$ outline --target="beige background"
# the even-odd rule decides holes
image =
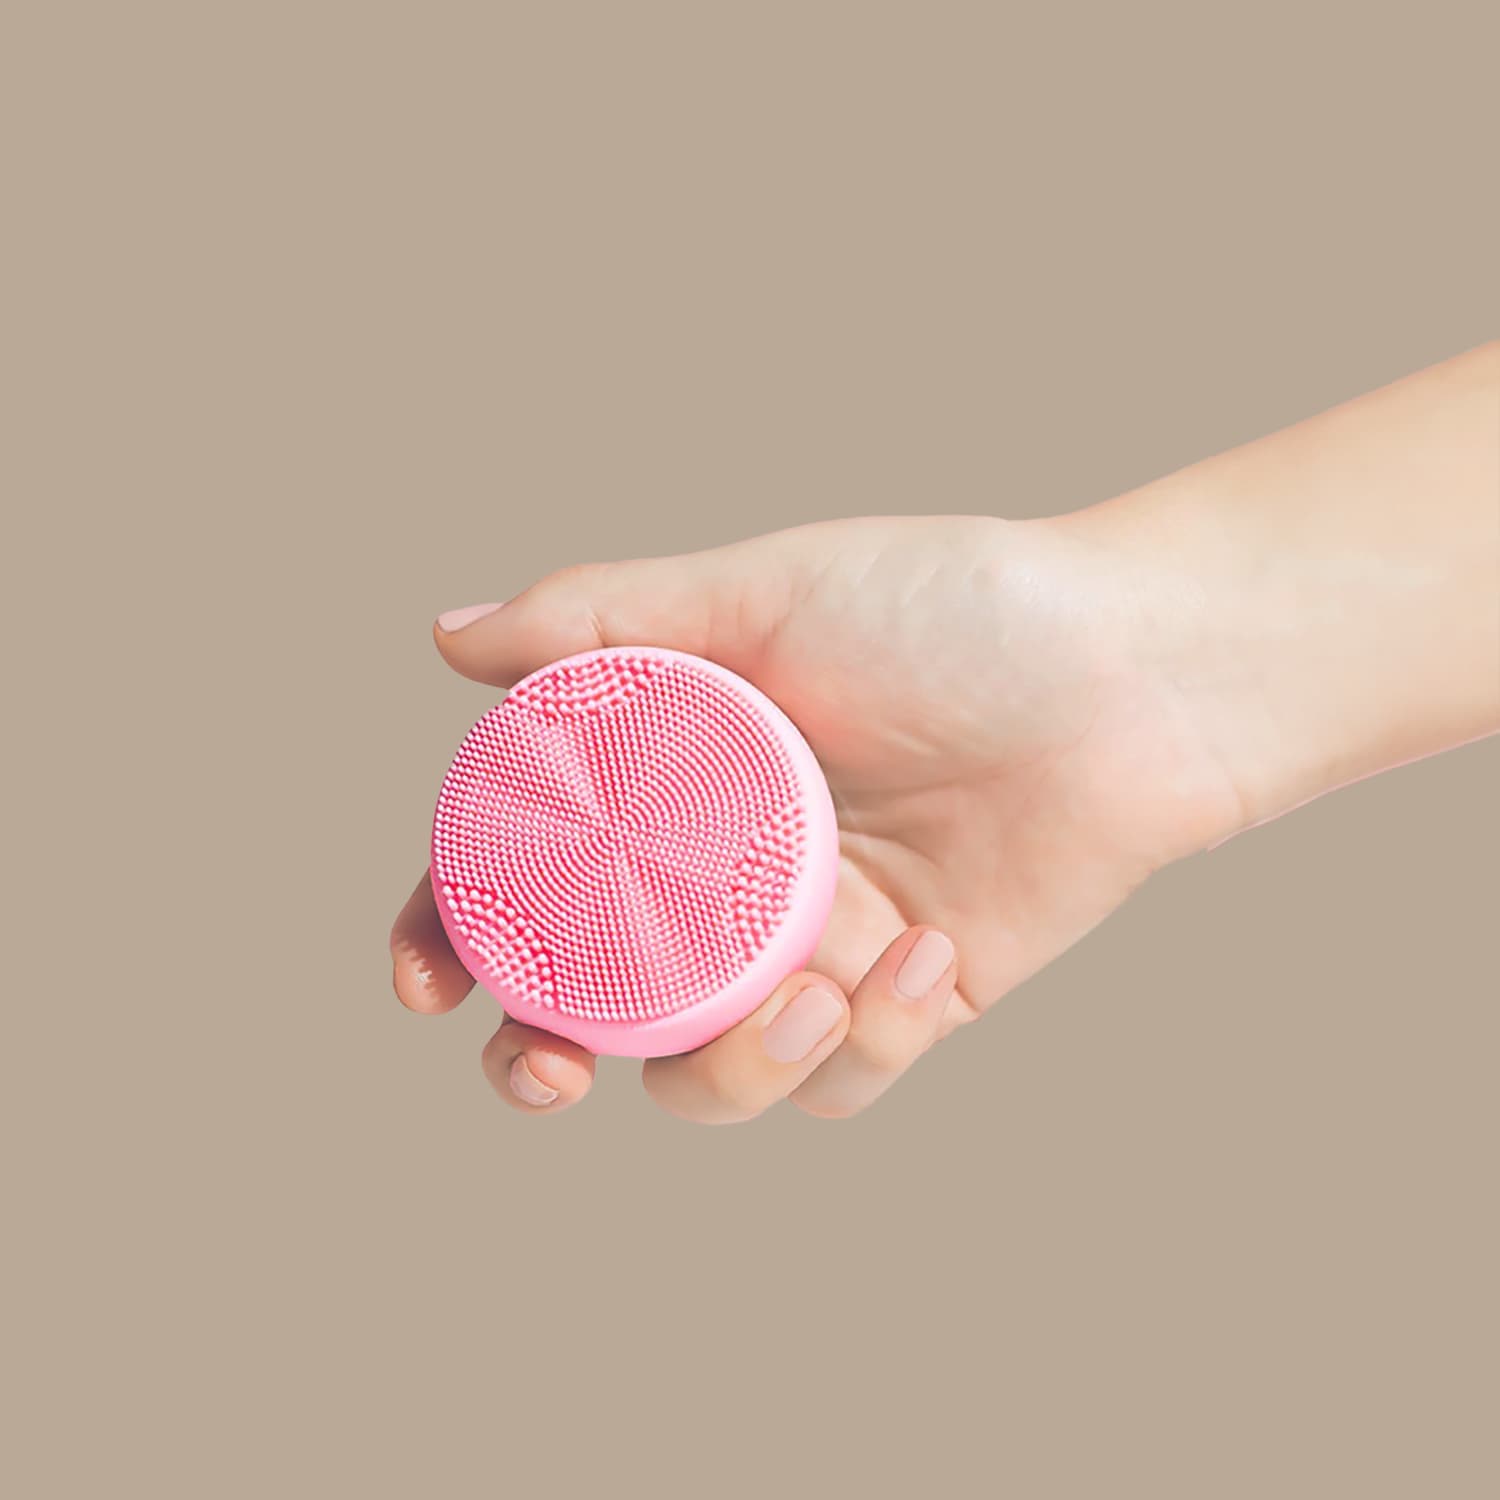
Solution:
[[[583,1109],[535,1126],[490,1097],[476,1061],[497,1013],[479,998],[440,1022],[406,1015],[387,992],[386,926],[421,866],[429,807],[449,751],[489,698],[442,668],[426,634],[437,609],[504,596],[563,562],[690,548],[818,516],[932,510],[1043,514],[1104,497],[1496,334],[1493,58],[1473,6],[1184,8],[907,5],[9,4],[0,9],[4,174],[3,368],[9,1007],[4,1053],[6,1494],[183,1496],[524,1494],[1475,1497],[1497,1493],[1495,744],[1478,745],[1350,789],[1177,869],[855,1123],[825,1126],[787,1109],[745,1130],[695,1131],[656,1113],[620,1064]]]

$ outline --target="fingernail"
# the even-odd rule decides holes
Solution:
[[[517,1097],[527,1104],[537,1107],[548,1105],[559,1097],[559,1091],[543,1083],[530,1071],[524,1054],[518,1054],[513,1063],[509,1075],[510,1087]]]
[[[909,951],[897,970],[894,982],[897,992],[907,999],[919,999],[928,993],[951,964],[954,954],[954,945],[942,932],[930,930],[923,933]]]
[[[841,1001],[826,989],[811,986],[801,991],[779,1011],[763,1032],[763,1044],[768,1055],[777,1062],[789,1063],[801,1060],[838,1024],[843,1012]]]
[[[469,606],[441,613],[437,621],[439,628],[446,633],[455,632],[491,614],[502,607],[502,603],[488,603]]]

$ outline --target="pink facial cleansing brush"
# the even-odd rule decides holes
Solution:
[[[585,652],[550,664],[521,681],[471,728],[446,774],[434,819],[430,872],[437,906],[452,945],[473,977],[500,1000],[508,1014],[603,1054],[646,1057],[686,1051],[703,1044],[743,1019],[813,953],[831,909],[838,863],[837,825],[827,784],[810,749],[787,716],[752,685],[721,666],[685,653],[646,646]]]

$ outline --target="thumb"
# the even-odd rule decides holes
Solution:
[[[472,606],[440,614],[432,632],[439,651],[454,670],[474,680],[506,688],[543,665],[576,652],[618,645],[655,645],[703,655],[735,670],[752,659],[777,622],[787,596],[783,567],[760,538],[753,541],[680,556],[577,565],[545,577],[505,604]]]

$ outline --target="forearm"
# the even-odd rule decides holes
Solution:
[[[1500,343],[1493,343],[1080,514],[1094,539],[1127,550],[1139,566],[1141,636],[1236,790],[1245,825],[1261,822],[1336,786],[1500,729]]]

